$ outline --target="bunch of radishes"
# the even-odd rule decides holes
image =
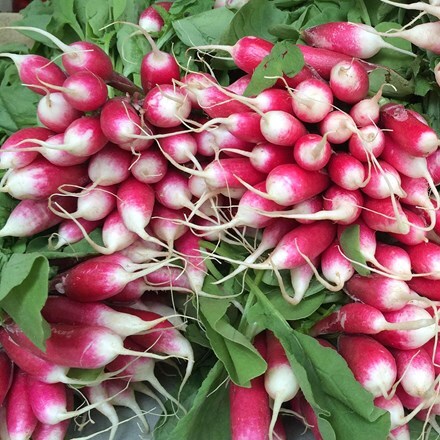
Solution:
[[[147,311],[139,300],[147,290],[179,291],[208,296],[203,290],[206,268],[201,240],[236,241],[250,232],[262,232],[258,246],[244,261],[227,260],[240,265],[222,281],[247,269],[275,271],[282,294],[291,307],[300,302],[315,276],[331,291],[344,290],[353,301],[314,326],[313,335],[341,332],[376,336],[340,336],[338,348],[359,381],[378,398],[377,405],[390,410],[400,396],[404,408],[423,410],[436,408],[436,307],[439,289],[440,235],[438,216],[440,170],[437,135],[420,114],[394,103],[381,104],[381,91],[369,98],[368,63],[362,62],[386,45],[373,28],[347,23],[328,23],[303,32],[309,46],[299,45],[306,64],[297,75],[280,77],[274,86],[252,97],[243,96],[257,67],[270,52],[274,44],[257,37],[243,37],[233,47],[213,46],[198,50],[227,50],[243,75],[225,88],[210,73],[182,72],[173,56],[158,49],[147,33],[153,50],[141,60],[141,89],[114,71],[108,55],[91,42],[77,42],[68,46],[42,30],[26,28],[44,35],[62,50],[62,68],[41,56],[9,54],[18,67],[22,83],[43,96],[36,111],[42,126],[22,129],[10,137],[0,149],[0,167],[5,170],[0,189],[20,201],[1,230],[1,236],[30,237],[59,225],[49,240],[53,250],[85,238],[101,256],[92,257],[59,274],[52,282],[52,291],[66,296],[51,296],[41,312],[52,328],[45,353],[35,347],[13,323],[6,322],[0,334],[5,354],[0,396],[6,396],[6,429],[17,438],[28,438],[37,425],[54,425],[64,436],[64,419],[71,416],[67,383],[85,385],[90,402],[109,416],[115,432],[117,417],[109,404],[130,394],[133,381],[146,380],[161,394],[179,404],[154,377],[154,360],[172,356],[187,361],[183,387],[194,364],[191,346],[178,330],[182,323],[174,321],[169,310],[163,315]],[[272,437],[280,404],[293,398],[299,388],[295,384],[282,396],[265,389],[274,402],[272,422],[248,434],[242,434],[255,414],[251,407],[240,428],[232,422],[232,439]],[[268,356],[275,353],[281,361],[268,362],[267,384],[282,364],[282,374],[293,375],[279,341],[269,334]],[[361,261],[350,258],[339,243],[346,232],[358,227]],[[68,368],[107,369],[107,373],[88,383],[68,378]],[[357,370],[359,347],[363,347],[379,380],[373,384],[369,373]],[[31,388],[53,397],[59,417],[40,412],[41,401]],[[149,31],[157,31],[161,18],[151,10],[141,17],[140,25]],[[406,439],[405,417],[402,408],[393,426],[393,436]],[[294,293],[291,297],[278,271],[289,270]],[[15,425],[17,406],[26,414],[26,424]],[[89,234],[100,227],[103,244],[95,243]],[[412,376],[424,383],[410,391]],[[110,86],[125,93],[109,98]],[[11,366],[8,356],[16,365],[10,390]],[[233,385],[230,393],[240,394],[243,390]],[[115,376],[127,381],[127,385],[110,379]],[[401,378],[395,397],[393,385]],[[392,347],[392,354],[380,344]]]

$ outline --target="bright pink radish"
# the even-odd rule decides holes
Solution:
[[[334,183],[347,190],[355,190],[361,188],[364,184],[366,176],[363,164],[359,160],[347,153],[341,153],[336,153],[331,156],[327,167],[330,178]]]
[[[428,393],[434,392],[434,383],[436,375],[432,360],[428,352],[421,347],[408,350],[392,350],[392,353],[396,361],[398,377],[401,381],[400,384],[405,391],[409,394],[416,397],[428,397]]]
[[[129,282],[123,289],[123,290],[108,299],[108,303],[132,303],[132,302],[140,299],[147,289],[147,285],[146,281],[142,278]]]
[[[139,18],[139,26],[147,32],[158,32],[163,28],[164,22],[161,16],[158,11],[162,11],[162,7],[165,11],[169,11],[172,5],[172,2],[157,2],[143,10]]]
[[[65,167],[82,164],[90,158],[86,156],[77,156],[70,153],[63,149],[58,149],[58,146],[62,148],[65,144],[65,138],[64,133],[59,133],[47,139],[46,145],[41,147],[41,155],[51,163],[58,166]]]
[[[249,98],[249,102],[262,112],[264,113],[275,110],[290,113],[293,111],[292,106],[292,99],[290,94],[287,90],[272,88],[270,88],[263,91],[254,98]]]
[[[390,413],[391,423],[391,430],[395,429],[402,424],[405,420],[405,415],[404,408],[401,401],[397,395],[395,395],[391,398],[386,398],[382,396],[378,397],[374,399],[374,405],[387,411]]]
[[[16,369],[6,403],[6,421],[7,431],[11,440],[16,439],[30,439],[38,421],[33,412],[31,407],[27,390],[27,375],[19,369]]]
[[[57,287],[60,292],[64,293],[70,298],[77,301],[88,302],[92,302],[104,299],[109,298],[122,290],[129,282],[142,277],[159,268],[167,262],[152,263],[143,270],[134,272],[129,272],[117,263],[107,261],[103,261],[98,258],[93,258],[86,261],[81,262],[63,274],[61,285]]]
[[[432,334],[434,325],[429,313],[424,310],[419,308],[406,320],[392,321],[391,319],[387,320],[388,316],[392,318],[390,313],[385,314],[373,307],[366,304],[358,303],[350,303],[344,305],[337,311],[332,313],[315,324],[310,333],[313,336],[324,334],[342,332],[350,334],[373,334],[377,336],[378,333],[384,334],[385,329],[390,335],[390,340],[393,335],[396,339],[399,334],[418,335],[414,332]],[[410,307],[416,307],[407,305],[405,308]]]
[[[408,224],[408,220],[399,202],[396,199],[395,204],[397,211],[397,218],[394,209],[392,198],[376,199],[366,197],[364,204],[365,208],[362,213],[362,218],[367,225],[374,230],[391,233],[403,234],[407,234],[410,229]]]
[[[187,365],[185,375],[180,386],[181,390],[190,376],[194,365],[194,356],[193,349],[189,341],[168,321],[164,321],[155,325],[148,333],[135,335],[130,337],[134,342],[146,349],[150,349],[154,352],[163,353],[172,356],[178,357],[187,360]],[[163,319],[161,316],[155,313],[143,310],[139,310],[127,307],[117,307],[116,310],[124,313],[128,313],[138,317],[145,321],[149,322]]]
[[[49,239],[49,247],[54,250],[61,248],[62,246],[69,245],[76,243],[82,240],[84,236],[83,235],[82,230],[78,228],[77,223],[73,220],[64,220],[59,226],[57,232],[53,234]],[[78,219],[77,222],[80,223],[84,230],[89,234],[100,226],[103,223],[100,221],[90,221],[82,219]],[[56,237],[58,241],[54,244],[50,243],[51,240]]]
[[[410,293],[410,289],[404,281],[390,278],[376,274],[372,274],[368,276],[363,276],[356,274],[345,284],[345,291],[353,300],[362,302],[372,306],[383,312],[399,310],[411,301],[418,298],[418,296]]]
[[[341,335],[338,340],[338,351],[346,361],[358,382],[375,397],[383,396],[387,396],[393,385],[396,380],[397,374],[397,370],[396,363],[391,353],[385,347],[370,336],[364,336]]]
[[[70,422],[70,420],[67,420],[53,425],[49,425],[40,423],[38,423],[32,435],[32,440],[64,440],[66,437]]]
[[[403,175],[401,177],[402,188],[406,195],[400,200],[404,203],[412,206],[416,206],[426,210],[426,217],[431,219],[432,224],[436,224],[435,218],[436,214],[436,210],[434,206],[433,202],[429,196],[429,187],[428,183],[425,179],[421,178],[416,179]]]
[[[128,152],[119,148],[114,145],[109,143],[100,151],[91,158],[88,167],[88,174],[91,181],[102,186],[107,186],[121,183],[129,177],[130,173],[130,166],[132,159],[132,155]]]
[[[353,276],[354,272],[353,265],[342,255],[339,243],[336,241],[324,251],[321,256],[321,264],[320,264],[322,273],[325,279],[332,283],[334,283],[336,287],[342,288],[349,279]]]
[[[147,352],[134,352],[123,347],[123,339],[118,335],[105,327],[84,325],[80,326],[64,324],[50,324],[51,332],[50,336],[46,341],[46,351],[44,352],[37,348],[14,323],[6,326],[7,333],[20,345],[47,360],[55,363],[73,368],[88,368],[93,369],[102,368],[121,354],[132,355],[142,357],[163,359],[163,357]]]
[[[298,394],[291,402],[291,406],[293,411],[298,412],[304,417],[306,421],[308,426],[311,430],[313,434],[315,440],[323,440],[323,437],[322,437],[318,427],[318,420],[315,412],[312,407],[307,401],[302,394]],[[296,408],[298,404],[299,408]]]
[[[0,406],[2,406],[4,402],[10,387],[12,383],[14,367],[12,361],[7,353],[3,347],[0,351]]]
[[[309,45],[334,51],[354,57],[363,59],[372,57],[383,48],[393,49],[399,52],[414,56],[412,53],[396,47],[384,41],[377,33],[373,27],[364,24],[345,22],[330,22],[311,27],[302,31],[302,37]]]
[[[54,133],[48,129],[41,127],[33,127],[31,128],[24,128],[17,131],[10,136],[2,145],[0,151],[0,169],[15,168],[20,168],[29,165],[38,155],[38,151],[25,151],[28,148],[38,147],[38,144],[31,141],[25,141],[28,139],[36,139],[42,141],[46,141]],[[24,151],[19,151],[23,149]]]
[[[231,421],[231,440],[267,440],[269,431],[271,417],[269,405],[269,397],[265,389],[264,382],[264,374],[251,380],[249,388],[239,386],[232,382],[230,383],[229,388],[230,415]],[[266,357],[266,345],[264,333],[260,333],[254,340],[254,345],[264,359]]]
[[[240,139],[229,131],[224,125],[220,125],[215,129],[207,131],[212,137],[207,136],[204,138],[199,138],[197,145],[199,153],[209,156],[214,154],[218,151],[224,151],[227,156],[234,157],[239,157],[241,152],[251,151],[255,144]]]
[[[429,172],[433,179],[435,184],[438,185],[440,182],[440,148],[433,153],[428,156],[427,157],[427,164]]]
[[[361,100],[353,105],[349,112],[354,121],[358,127],[364,127],[376,124],[378,123],[380,116],[380,108],[379,101],[382,96],[382,86],[374,96],[370,98],[366,98]]]
[[[306,129],[302,123],[302,122],[289,113],[282,111],[274,111],[276,110],[265,113],[261,119],[260,128],[262,134],[266,141],[276,145],[288,147],[293,145],[302,135],[306,134]]]
[[[440,279],[440,246],[432,242],[423,243],[406,247],[406,251],[408,252],[414,272],[421,274],[426,274],[425,277],[429,279],[438,280]]]
[[[29,89],[38,94],[45,95],[47,90],[51,92],[57,91],[45,86],[44,83],[45,83],[57,86],[61,86],[66,78],[66,74],[52,61],[44,57],[37,55],[20,55],[9,53],[2,53],[0,56],[5,57],[9,57],[16,65],[21,82],[26,85]]]
[[[319,130],[322,135],[327,134],[327,139],[330,143],[335,144],[340,144],[344,143],[349,140],[353,133],[356,132],[356,127],[354,122],[351,117],[347,114],[338,110],[336,110],[331,112],[320,122],[319,126]]]
[[[381,106],[381,121],[385,129],[391,130],[390,135],[393,140],[403,149],[409,154],[415,156],[427,156],[432,153],[438,148],[439,142],[439,138],[433,129],[421,122],[412,114],[407,111],[402,104],[390,104]]]
[[[171,85],[174,80],[180,80],[180,69],[176,60],[172,54],[159,50],[152,37],[148,38],[153,51],[146,54],[141,61],[140,72],[142,87],[145,93],[154,87],[158,85],[161,87],[166,84]],[[146,38],[150,36],[145,33]]]
[[[383,132],[375,125],[365,125],[352,134],[349,140],[349,151],[354,157],[363,162],[368,162],[372,156],[379,157],[385,147],[385,137]]]
[[[407,220],[410,225],[408,232],[404,233],[400,233],[390,232],[390,235],[401,243],[407,245],[417,245],[428,241],[427,234],[426,230],[430,228],[426,226],[424,218],[416,213],[410,210],[403,208],[403,212]]]
[[[421,322],[426,319],[426,325],[418,329],[410,330],[386,330],[376,335],[376,338],[385,345],[394,348],[405,350],[419,348],[432,338],[433,338],[436,333],[436,326],[433,324],[429,325],[428,323],[430,315],[428,311],[415,305],[406,305],[401,309],[396,311],[383,313],[387,321],[393,323],[398,328],[399,324],[404,324],[409,322],[418,320]]]
[[[42,158],[38,158],[25,167],[14,170],[9,174],[6,180],[6,184],[1,188],[2,192],[7,192],[15,198],[21,200],[27,199],[38,200],[47,198],[57,192],[58,188],[65,184],[69,184],[83,186],[88,181],[86,169],[83,165],[79,165],[68,167],[57,167],[46,160]]]
[[[364,99],[367,95],[369,88],[369,81],[367,71],[359,61],[353,60],[349,62],[343,61],[336,64],[332,69],[330,73],[330,80],[329,82],[331,90],[336,98],[343,102],[350,104],[354,104]]]
[[[325,167],[329,161],[332,153],[331,146],[327,141],[327,135],[321,136],[317,134],[307,134],[302,136],[295,142],[293,152],[296,163],[303,169],[311,171],[318,171]]]
[[[264,385],[268,394],[273,400],[273,412],[269,429],[269,438],[274,439],[273,434],[274,426],[278,416],[282,403],[291,400],[299,390],[299,383],[289,362],[283,347],[272,332],[266,331],[267,357],[268,367],[264,375]]]
[[[42,314],[47,321],[51,323],[58,323],[84,325],[93,325],[106,327],[121,336],[126,336],[147,331],[154,327],[159,323],[167,319],[161,317],[157,320],[146,321],[134,315],[120,312],[114,310],[110,307],[98,302],[93,302],[81,303],[66,297],[49,296],[42,310]]]
[[[436,280],[430,279],[423,277],[413,277],[408,283],[409,287],[420,295],[432,300],[436,301],[440,301],[440,280]]]
[[[184,224],[186,212],[182,210],[176,210],[167,208],[157,203],[156,203],[149,226],[151,230],[151,235],[165,244],[171,250],[174,246],[174,241],[181,237],[188,229],[188,226]]]
[[[177,171],[169,170],[163,178],[154,187],[155,195],[158,201],[167,208],[177,210],[185,208],[195,209],[195,207],[191,200],[192,199],[192,195],[190,191],[188,177]]]
[[[175,267],[165,266],[148,274],[145,278],[149,286],[146,290],[161,291],[159,290],[171,291],[175,291],[177,292],[182,291],[187,293],[191,292],[191,285],[188,278],[183,269]]]
[[[316,123],[322,121],[333,108],[333,93],[329,86],[324,82],[314,78],[310,78],[298,84],[295,90],[292,94],[292,106],[295,116],[302,121],[308,123]]]
[[[411,437],[409,424],[405,424],[403,425],[398,427],[390,431],[390,435],[392,435],[395,440],[410,440],[410,436]]]
[[[362,187],[362,191],[370,197],[374,199],[384,199],[396,195],[400,197],[404,197],[405,193],[401,185],[401,176],[396,169],[384,161],[379,160],[377,166],[373,166],[370,170],[367,164],[364,165],[364,176],[367,176],[367,183]]]
[[[200,106],[196,94],[191,90],[196,89],[201,90],[214,84],[219,84],[215,77],[208,73],[202,72],[194,72],[184,75],[181,79],[182,83],[186,85],[181,87],[183,87],[191,103],[192,108],[197,110]],[[239,93],[239,92],[230,87],[234,84],[232,84],[227,88],[234,93]],[[186,87],[187,84],[190,87]]]
[[[375,253],[375,257],[379,263],[381,265],[387,269],[393,274],[405,280],[410,280],[412,276],[411,269],[411,261],[407,252],[403,248],[378,242]]]
[[[146,184],[151,184],[159,182],[165,175],[168,167],[168,161],[157,148],[154,147],[140,153],[140,156],[133,157],[133,162],[130,168],[132,175],[138,180]]]
[[[244,95],[246,89],[251,81],[252,76],[251,74],[247,74],[242,76],[227,86],[226,89],[229,91],[242,96]],[[213,82],[211,82],[208,86],[213,84]],[[214,83],[218,83],[215,79]]]
[[[191,110],[191,104],[188,98],[185,96],[183,91],[181,91],[173,85],[164,84],[162,85],[153,87],[146,95],[143,105],[145,118],[152,124],[158,127],[166,128],[171,127],[176,127],[180,125],[182,121],[189,117]]]
[[[169,129],[162,129],[159,133],[168,133],[169,136],[157,140],[160,150],[166,155],[170,156],[172,160],[180,164],[191,162],[198,164],[198,162],[195,156],[197,152],[197,143],[195,137],[190,133],[179,133],[173,134],[174,131],[179,130],[179,128],[173,128]]]
[[[333,66],[342,61],[346,61],[350,62],[353,58],[344,54],[331,50],[315,47],[298,44],[297,46],[301,51],[304,57],[305,63],[310,66],[324,79],[329,80],[331,70]]]

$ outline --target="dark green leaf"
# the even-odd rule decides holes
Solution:
[[[375,94],[383,84],[389,84],[394,87],[384,87],[382,95],[393,98],[404,98],[414,94],[414,85],[413,81],[409,81],[404,78],[393,70],[385,67],[378,67],[369,73],[369,81],[370,85],[369,92]]]
[[[127,0],[112,0],[111,4],[113,11],[113,18],[114,20],[118,20],[124,12],[126,8],[127,4]]]
[[[53,0],[52,2],[54,10],[54,19],[60,24],[65,24],[70,26],[78,35],[79,39],[83,39],[85,38],[83,30],[79,24],[77,20],[76,16],[74,12],[74,0]]]
[[[359,225],[351,225],[345,229],[340,238],[340,243],[342,250],[347,257],[354,261],[362,264],[366,266],[367,264],[366,260],[360,249],[360,229]],[[370,274],[369,270],[354,263],[353,264],[355,270],[361,275],[366,276]]]
[[[183,16],[188,17],[209,10],[211,10],[215,0],[175,0],[173,4],[169,11],[172,16],[177,16],[181,17]]]
[[[424,422],[416,419],[412,419],[409,423],[410,431],[410,440],[440,440],[440,434],[435,431],[428,423],[427,427]]]
[[[238,11],[237,11],[229,26],[224,33],[221,39],[221,44],[228,44],[233,45],[238,39],[249,35],[261,37],[269,41],[275,42],[277,38],[269,32],[273,26],[286,23],[288,19],[288,11],[282,11],[276,7],[274,3],[268,0],[251,0]]]
[[[48,284],[49,264],[46,258],[38,254],[13,254],[10,259],[2,268],[0,284],[0,307],[7,312],[10,317],[14,320],[32,342],[40,349],[44,349],[44,343],[50,332],[48,325],[41,315],[41,310],[46,300],[48,293]]]
[[[228,26],[234,15],[233,12],[225,8],[216,8],[196,15],[187,17],[173,22],[174,30],[181,41],[188,46],[192,46],[217,44],[224,30],[224,28]]]

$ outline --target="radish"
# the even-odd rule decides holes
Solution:
[[[130,168],[131,174],[138,180],[146,184],[151,184],[159,182],[165,175],[167,171],[168,163],[167,159],[163,155],[157,148],[153,147],[145,151],[142,151],[139,156],[135,157]]]
[[[331,156],[327,167],[330,179],[334,183],[347,190],[356,190],[364,186],[364,183],[366,176],[363,164],[359,160],[347,153],[340,152],[342,153],[336,153]]]
[[[61,86],[66,78],[66,74],[52,61],[44,57],[37,55],[20,55],[9,53],[1,53],[0,57],[8,57],[14,62],[17,68],[19,77],[21,82],[26,85],[29,89],[38,94],[45,95],[46,91],[55,92],[56,90],[44,86],[44,83]]]
[[[167,83],[162,85],[153,87],[147,94],[144,101],[143,106],[145,118],[152,124],[158,127],[166,128],[173,127],[177,127],[184,120],[188,117],[191,111],[191,104],[189,100],[184,94],[184,92]]]
[[[124,303],[131,303],[141,298],[144,293],[148,290],[148,286],[146,282],[143,278],[141,278],[130,282],[118,293],[114,295],[106,300],[110,303],[117,303],[115,304]]]
[[[87,161],[90,158],[86,156],[80,156],[74,155],[63,149],[58,149],[58,147],[63,147],[65,144],[65,138],[64,133],[60,133],[50,137],[46,141],[46,146],[42,146],[40,150],[41,155],[51,163],[54,165],[62,167],[67,167],[81,164]]]
[[[400,386],[409,394],[416,397],[429,397],[431,393],[435,392],[434,388],[436,375],[432,360],[428,352],[421,347],[408,350],[392,350],[392,353],[396,361],[397,369],[397,376],[400,381]]]
[[[159,204],[156,204],[149,227],[151,228],[152,235],[165,244],[168,249],[173,249],[174,241],[181,237],[188,230],[188,226],[185,224],[185,212],[181,210],[175,210],[167,208]]]
[[[42,358],[60,365],[75,368],[86,368],[95,369],[102,368],[121,354],[125,354],[150,358],[162,359],[165,357],[146,352],[136,352],[124,348],[122,339],[119,335],[104,327],[87,325],[80,326],[64,324],[50,324],[51,334],[46,341],[46,351],[44,352],[37,348],[24,334],[15,324],[8,324],[5,329],[11,337],[19,344]],[[74,340],[75,344],[70,343]]]
[[[130,166],[132,159],[132,155],[127,151],[121,149],[114,145],[109,143],[100,151],[91,157],[88,167],[88,175],[91,181],[99,185],[106,186],[118,184],[126,180],[130,174]]]
[[[49,296],[42,310],[42,315],[49,323],[55,323],[103,326],[123,337],[144,332],[151,329],[160,323],[166,321],[167,317],[160,317],[154,320],[146,321],[134,315],[116,311],[110,307],[98,302],[93,302],[81,303],[70,299],[66,297]]]
[[[422,277],[413,277],[408,283],[409,287],[420,295],[434,301],[440,301],[440,280],[434,280]]]
[[[4,402],[9,390],[12,383],[13,378],[14,366],[8,354],[3,347],[0,351],[0,406],[2,406]]]
[[[438,2],[432,0],[428,3],[421,2],[417,2],[409,4],[406,4],[395,2],[388,0],[380,0],[384,3],[388,4],[405,9],[413,10],[422,11],[431,15],[437,18],[440,18],[440,11]]]
[[[425,221],[422,216],[419,215],[410,210],[403,208],[403,212],[407,219],[409,225],[410,225],[408,233],[390,233],[390,236],[394,238],[403,244],[408,245],[416,245],[427,242],[428,240],[426,231],[430,229],[430,226],[427,227]]]
[[[400,247],[378,242],[375,253],[375,257],[381,266],[383,266],[396,276],[404,280],[410,281],[412,277],[411,268],[411,261],[407,252]]]
[[[46,141],[54,133],[48,129],[41,127],[32,127],[30,128],[24,128],[17,131],[10,136],[8,138],[2,145],[0,151],[0,169],[15,168],[20,168],[28,165],[34,161],[38,156],[38,144],[26,140],[32,138],[42,141]],[[34,151],[32,147],[37,147]],[[25,151],[28,149],[33,151]]]
[[[410,113],[400,104],[393,104],[389,103],[381,107],[381,121],[384,127],[390,131],[390,137],[403,149],[409,154],[415,156],[427,156],[437,150],[439,143],[439,138],[433,129],[417,119],[414,115]]]
[[[261,132],[267,142],[277,145],[289,147],[293,145],[302,135],[306,134],[306,130],[303,124],[299,120],[289,113],[282,111],[273,110],[265,113],[261,120],[260,126]]]
[[[382,275],[372,274],[367,277],[355,274],[347,282],[345,286],[346,293],[354,300],[363,302],[376,308],[382,312],[394,311],[399,310],[411,301],[419,298],[418,295],[411,294],[410,289],[406,283],[401,280],[388,278]]]
[[[269,428],[269,438],[272,440],[274,437],[274,428],[282,403],[291,400],[299,390],[299,384],[285,353],[284,348],[272,332],[266,331],[267,357],[268,367],[264,375],[264,385],[268,394],[273,400],[273,411],[271,421]]]
[[[329,83],[331,90],[336,98],[343,102],[350,104],[355,104],[364,99],[367,95],[369,88],[369,81],[367,71],[359,61],[353,60],[349,62],[343,61],[334,65],[330,73],[330,79]]]
[[[374,28],[365,24],[345,22],[330,22],[311,27],[302,31],[302,37],[308,45],[330,50],[354,57],[363,59],[372,57],[376,54],[383,48],[391,49],[411,56],[415,56],[413,53],[399,48],[385,42],[375,30]]]
[[[169,266],[165,266],[156,270],[145,276],[149,288],[146,288],[146,290],[160,291],[161,290],[176,292],[182,291],[188,293],[192,292],[188,276],[182,268]]]
[[[357,336],[341,335],[338,339],[338,351],[345,360],[359,383],[376,398],[380,396],[387,397],[397,377],[397,370],[396,363],[391,353],[385,347],[370,336]]]
[[[18,439],[29,439],[37,425],[38,421],[33,412],[31,407],[27,390],[27,375],[22,370],[16,369],[6,403],[6,425],[7,431],[11,440]]]
[[[270,429],[271,416],[269,405],[269,397],[265,389],[264,378],[264,374],[251,379],[249,388],[239,386],[232,382],[229,385],[229,389],[231,440],[267,440]],[[253,344],[263,358],[267,358],[267,350],[265,334],[261,333],[255,337]]]
[[[365,98],[360,100],[352,106],[349,113],[358,127],[364,127],[376,124],[379,122],[380,114],[380,108],[379,101],[382,97],[382,94],[384,85],[379,88],[379,89],[373,97],[369,98]]]
[[[435,184],[438,185],[440,182],[440,148],[433,153],[428,156],[427,157],[427,164],[429,172],[433,179]]]
[[[200,106],[197,97],[198,96],[191,91],[195,89],[201,90],[214,84],[218,83],[215,77],[208,73],[202,72],[192,72],[184,75],[181,79],[181,82],[186,86],[182,86],[186,93],[191,103],[192,109],[200,109]],[[228,90],[233,92],[239,94],[239,91],[234,90],[233,83],[228,86]],[[240,79],[235,82],[239,83]],[[190,87],[186,87],[187,84]]]
[[[349,153],[362,162],[369,162],[371,159],[379,157],[385,147],[385,137],[383,132],[375,125],[365,125],[352,134],[349,140]]]
[[[246,102],[253,104],[259,110],[264,113],[275,110],[279,111],[283,111],[288,113],[293,111],[293,105],[291,96],[289,92],[282,89],[270,88],[263,91],[253,98],[249,98]]]
[[[316,134],[307,134],[300,137],[294,144],[293,155],[296,162],[303,169],[311,171],[318,171],[324,168],[330,160],[332,151],[331,146],[327,140],[327,133],[323,136]]]
[[[62,440],[66,437],[70,422],[70,420],[66,420],[61,422],[54,425],[50,425],[38,423],[32,435],[32,440]]]
[[[440,246],[431,242],[426,242],[415,245],[406,247],[406,251],[407,251],[411,261],[412,268],[415,272],[424,276],[429,279],[440,280]]]
[[[59,226],[57,232],[52,234],[49,238],[49,243],[48,247],[53,250],[58,249],[66,245],[70,245],[78,242],[83,239],[83,235],[82,230],[78,228],[77,223],[73,220],[64,220]],[[95,230],[101,225],[102,221],[90,221],[82,219],[78,219],[77,221],[83,228],[88,234]],[[51,243],[55,237],[59,238],[55,244]]]
[[[406,194],[401,184],[401,176],[396,169],[384,161],[378,159],[377,165],[370,169],[365,163],[364,168],[364,176],[369,173],[369,176],[366,181],[361,190],[371,198],[376,199],[386,199],[396,195],[402,198],[406,196]]]
[[[168,133],[169,137],[165,137],[157,141],[160,149],[165,154],[171,157],[173,161],[182,164],[189,162],[193,162],[196,166],[200,166],[195,156],[197,153],[197,143],[195,138],[189,133],[185,133],[183,132],[174,134],[175,128],[163,129],[159,133]]]
[[[386,318],[394,318],[390,313],[385,314],[373,307],[366,304],[358,303],[350,303],[344,305],[338,310],[327,316],[314,325],[310,332],[311,336],[338,332],[366,334],[373,334],[377,336],[380,332],[383,336],[385,330],[389,335],[389,339],[397,339],[400,334],[410,337],[413,335],[414,339],[423,334],[428,335],[433,333],[434,321],[426,311],[419,308],[411,309],[412,306],[406,305],[409,320],[404,319],[398,320],[387,320]],[[399,313],[400,311],[392,313]]]
[[[230,84],[225,88],[229,91],[242,96],[244,95],[246,89],[250,83],[252,78],[252,74],[247,74],[242,76]],[[207,82],[207,86],[209,86],[213,84],[213,83],[217,83],[218,85],[218,81],[214,80],[213,82],[208,82],[212,79],[210,77]],[[268,90],[270,89],[265,89]]]
[[[299,83],[292,94],[292,106],[295,116],[302,121],[308,123],[316,123],[322,121],[333,108],[333,93],[329,86],[324,82],[315,78],[311,78]]]
[[[351,117],[347,114],[339,110],[335,110],[327,114],[327,115],[319,124],[319,132],[324,136],[327,132],[327,140],[332,144],[340,144],[344,143],[349,140],[353,133],[357,131],[355,124]]]
[[[324,278],[330,282],[335,284],[335,289],[339,290],[343,288],[345,284],[353,275],[355,271],[353,265],[341,254],[339,243],[336,241],[324,251],[321,256],[321,268]]]
[[[139,26],[147,32],[160,32],[164,24],[164,22],[159,12],[162,7],[165,11],[169,11],[172,5],[172,2],[157,2],[143,10],[139,18]]]

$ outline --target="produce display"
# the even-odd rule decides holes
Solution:
[[[33,0],[21,13],[23,18],[0,31],[0,440],[118,438],[118,430],[125,421],[118,407],[131,410],[137,437],[156,440],[292,440],[292,423],[310,430],[316,440],[386,440],[435,439],[440,437],[439,353],[440,247],[440,6],[435,2],[400,3],[388,0],[179,0],[153,3],[147,0]],[[30,48],[20,43],[1,44],[1,32],[19,31],[36,41]],[[97,411],[108,420],[106,428],[89,432]],[[149,424],[148,412],[158,415],[157,424]],[[145,407],[140,396],[148,396],[151,406]]]

